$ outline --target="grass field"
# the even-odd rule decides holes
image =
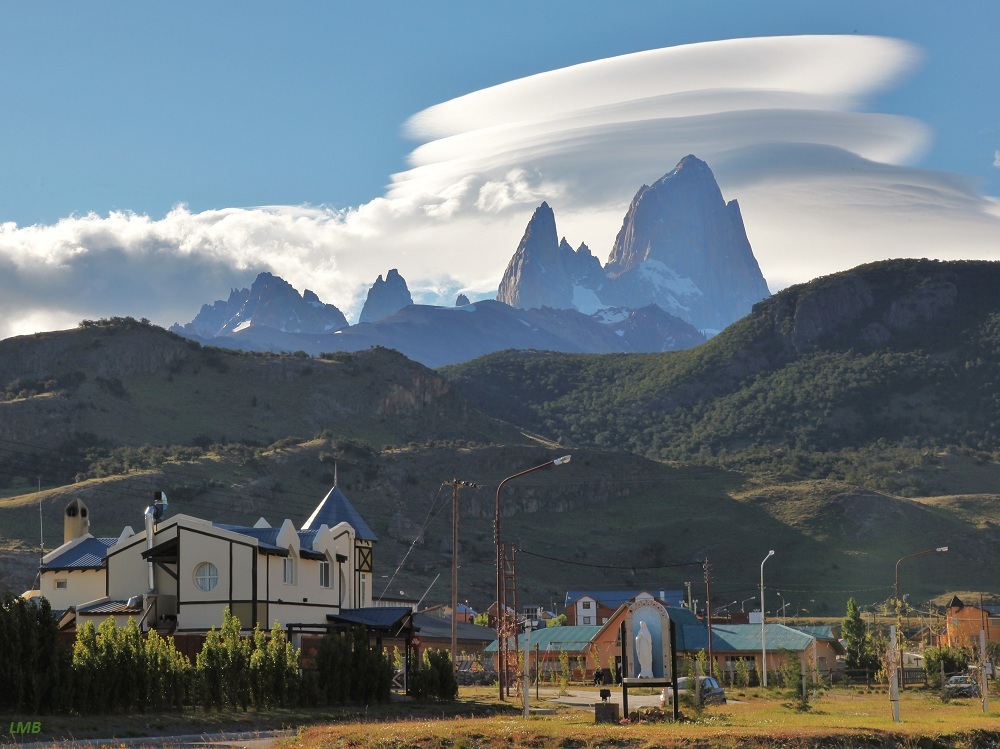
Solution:
[[[286,746],[313,749],[340,747],[385,749],[462,747],[488,749],[503,747],[562,747],[570,749],[625,747],[639,749],[666,747],[831,747],[992,747],[1000,746],[1000,699],[994,697],[989,713],[984,713],[978,700],[943,701],[935,693],[911,690],[901,695],[901,723],[893,723],[888,696],[839,690],[824,694],[804,712],[795,701],[775,696],[760,698],[754,689],[735,695],[728,705],[708,707],[698,716],[689,711],[680,723],[653,723],[622,725],[595,725],[592,709],[557,708],[556,713],[527,718],[511,715],[475,717],[447,717],[443,707],[427,706],[423,714],[392,722],[316,725],[305,728]],[[484,713],[497,705],[491,692],[463,691],[462,700],[479,705]],[[556,704],[549,699],[542,706]]]
[[[388,705],[279,709],[262,712],[208,712],[189,710],[152,714],[84,716],[36,716],[0,714],[0,745],[26,738],[5,735],[9,721],[39,721],[42,732],[29,738],[34,741],[68,742],[201,734],[298,729],[294,738],[276,740],[277,749],[327,749],[349,747],[356,749],[473,749],[536,749],[683,748],[753,749],[773,746],[844,749],[862,747],[918,749],[968,749],[1000,746],[1000,696],[991,696],[991,711],[984,714],[980,700],[942,700],[935,692],[911,689],[902,693],[900,705],[901,723],[893,723],[888,694],[839,689],[823,693],[803,711],[796,701],[772,692],[762,697],[757,689],[730,692],[728,705],[707,707],[699,714],[685,707],[680,723],[644,723],[624,725],[595,725],[593,708],[568,706],[560,702],[555,689],[543,690],[540,701],[532,700],[531,706],[548,712],[523,719],[518,701],[498,702],[494,688],[463,688],[457,701],[450,703],[419,703],[395,701]],[[600,701],[596,689],[572,688],[587,701]],[[157,739],[147,745],[169,746],[169,739]]]

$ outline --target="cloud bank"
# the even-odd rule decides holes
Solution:
[[[395,266],[407,280],[417,301],[450,304],[459,290],[474,298],[492,294],[534,208],[544,199],[554,207],[560,231],[575,245],[585,240],[599,257],[608,253],[629,201],[641,184],[654,182],[690,152],[710,163],[727,199],[738,198],[752,245],[772,289],[885,257],[996,258],[1000,244],[1000,208],[961,176],[914,168],[931,137],[925,125],[911,119],[865,111],[865,102],[896,82],[919,62],[919,51],[900,40],[852,36],[808,36],[729,40],[647,51],[543,73],[472,93],[415,114],[405,131],[421,142],[383,196],[361,206],[339,210],[302,206],[238,208],[192,213],[181,205],[160,219],[123,212],[66,218],[53,225],[24,227],[0,223],[0,336],[71,326],[82,318],[115,315],[145,316],[161,324],[190,321],[202,303],[225,297],[231,287],[247,286],[262,269],[279,274],[300,290],[308,288],[356,318],[373,278]]]

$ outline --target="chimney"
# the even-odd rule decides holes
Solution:
[[[162,518],[168,503],[166,494],[157,490],[154,494],[154,499],[153,504],[147,507],[144,514],[144,520],[146,536],[146,543],[147,551],[153,548],[154,544],[154,524]],[[148,573],[149,593],[155,593],[154,570],[154,563],[151,557],[148,561]]]
[[[69,503],[65,509],[64,514],[64,543],[89,534],[89,511],[85,504],[77,497]]]

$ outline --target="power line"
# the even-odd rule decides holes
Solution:
[[[520,548],[516,551],[520,553],[554,562],[571,565],[602,569],[619,570],[628,571],[661,569],[690,566],[700,566],[702,562],[692,562],[674,563],[644,566],[638,565],[604,565],[563,559],[540,554]]]

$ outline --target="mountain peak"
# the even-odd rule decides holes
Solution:
[[[683,316],[699,328],[720,330],[749,312],[753,304],[770,294],[749,242],[738,206],[734,200],[727,204],[712,171],[705,162],[689,154],[669,172],[650,186],[642,186],[632,200],[605,268],[626,296],[641,294],[644,301],[654,302]]]
[[[359,319],[360,323],[373,322],[385,318],[412,304],[412,298],[405,281],[396,268],[389,270],[384,279],[380,274],[370,289]]]
[[[209,338],[229,336],[251,327],[268,327],[291,333],[317,333],[328,332],[347,326],[347,320],[335,305],[322,303],[314,292],[308,290],[301,296],[285,279],[267,272],[260,272],[249,289],[233,289],[228,299],[204,305],[194,319],[186,325],[173,325],[171,330],[185,335]]]
[[[548,306],[558,308],[568,307],[567,280],[561,259],[560,246],[553,209],[543,201],[533,212],[520,242],[505,272],[498,290],[497,300],[518,308]]]

